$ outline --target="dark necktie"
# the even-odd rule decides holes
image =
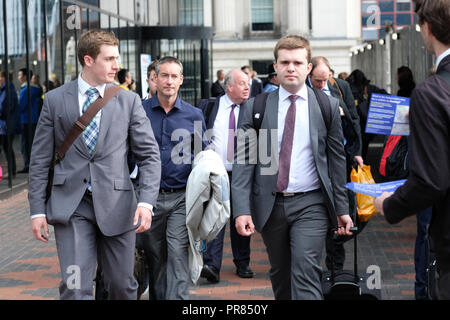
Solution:
[[[293,142],[295,126],[296,110],[296,101],[298,96],[292,94],[289,98],[291,103],[286,115],[279,157],[279,169],[277,183],[277,190],[282,193],[288,187],[289,179],[289,175]]]
[[[231,113],[230,111],[229,121],[227,151],[227,159],[229,163],[233,162],[234,158],[234,154],[236,150],[237,137],[236,136],[235,132],[236,124],[234,110],[237,105],[233,104],[231,107]]]

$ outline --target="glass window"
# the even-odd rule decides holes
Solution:
[[[377,3],[377,1],[373,0],[369,0],[371,1],[363,1],[362,4],[362,12],[365,13],[371,13],[373,6],[378,6]]]
[[[410,0],[397,0],[397,11],[411,11],[411,4]]]
[[[178,0],[178,25],[184,25],[199,26],[203,25],[203,0]]]
[[[273,30],[274,24],[273,12],[274,8],[273,4],[273,0],[251,0],[251,14],[252,30],[255,31]]]
[[[394,1],[392,0],[381,0],[379,3],[381,13],[382,12],[394,12]]]
[[[394,22],[394,15],[392,14],[381,14],[381,26],[383,27],[387,24],[393,24]]]
[[[363,28],[362,33],[363,40],[377,40],[378,38],[378,30],[376,29],[364,29]]]
[[[397,21],[397,25],[410,25],[411,23],[411,14],[397,14],[397,18],[396,16]]]

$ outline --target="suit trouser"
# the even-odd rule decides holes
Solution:
[[[426,280],[427,258],[426,243],[427,233],[428,227],[430,223],[432,214],[432,208],[430,207],[416,214],[417,224],[417,234],[415,242],[414,252],[414,256],[415,270],[416,274],[414,287],[416,299],[425,297],[426,293],[427,279]]]
[[[135,300],[137,296],[137,289],[138,285],[133,275],[134,267],[135,233],[133,229],[120,235],[109,237],[102,234],[96,222],[91,196],[85,195],[69,221],[67,225],[59,224],[54,224],[56,243],[62,278],[59,288],[61,300],[84,300],[93,299],[93,280],[95,276],[97,256],[102,267],[104,278],[105,288],[108,293],[108,298],[112,300]]]
[[[262,231],[262,235],[268,254],[271,267],[270,276],[275,297],[278,300],[323,299],[321,281],[322,269],[320,263],[322,253],[329,225],[327,210],[324,204],[325,200],[321,191],[317,190],[306,194],[287,197],[277,195],[274,207],[268,220]]]
[[[234,264],[239,268],[244,268],[249,266],[250,260],[250,246],[251,236],[248,237],[239,235],[236,229],[233,214],[232,205],[230,205],[231,216],[229,221],[230,225],[230,237]],[[203,254],[203,262],[207,265],[214,266],[219,272],[221,268],[223,255],[223,246],[226,224],[213,241],[208,242],[206,250]],[[232,193],[229,201],[232,203]],[[229,177],[231,183],[231,175],[229,171]]]
[[[155,215],[152,220],[152,226],[146,232],[142,233],[143,247],[148,263],[150,275],[149,288],[150,299],[161,300],[184,300],[189,299],[189,279],[188,252],[189,243],[186,220],[185,189],[180,191],[169,193],[160,192],[158,198],[154,211]]]

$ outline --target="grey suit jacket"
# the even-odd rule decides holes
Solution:
[[[130,146],[136,160],[140,174],[140,202],[145,202],[155,206],[160,184],[161,169],[159,148],[154,136],[149,120],[144,111],[139,96],[123,89],[103,107],[97,144],[92,157],[89,153],[81,133],[68,150],[63,160],[55,166],[52,192],[49,202],[45,203],[45,191],[48,179],[48,172],[55,149],[59,147],[75,121],[79,118],[78,88],[77,79],[46,94],[43,107],[37,127],[32,149],[29,177],[29,199],[31,215],[45,214],[49,224],[67,223],[79,204],[90,180],[92,186],[94,210],[98,226],[104,235],[111,236],[120,234],[133,229],[133,219],[137,204],[135,193],[129,175],[127,160],[127,154]]]
[[[278,167],[278,140],[276,131],[269,130],[278,128],[278,109],[279,89],[268,94],[265,114],[260,129],[268,129],[267,140],[270,159],[270,163],[262,164],[258,149],[258,159],[254,165],[248,155],[250,149],[254,148],[254,139],[248,139],[245,148],[240,148],[238,143],[238,149],[233,170],[233,176],[231,187],[233,195],[233,213],[235,217],[246,214],[251,214],[257,231],[261,232],[271,214],[274,204],[277,190],[276,185],[278,170],[272,174],[261,174],[263,170],[274,164]],[[310,136],[313,155],[323,194],[325,196],[331,227],[335,227],[337,223],[336,215],[349,214],[347,195],[344,185],[346,181],[346,161],[344,149],[341,122],[337,99],[329,97],[332,108],[332,122],[328,133],[318,102],[312,89],[308,89]],[[253,128],[253,105],[254,99],[250,99],[242,117],[241,127],[242,131],[238,131],[238,141],[241,135],[245,135],[248,130]],[[245,158],[245,163],[241,163],[240,159]],[[264,136],[260,134],[258,140]],[[277,143],[272,145],[271,140]]]

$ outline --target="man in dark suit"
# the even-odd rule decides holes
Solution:
[[[362,150],[362,141],[361,137],[360,120],[354,102],[354,98],[351,92],[350,85],[345,81],[331,77],[331,68],[328,59],[322,56],[312,57],[312,68],[307,83],[333,97],[339,100],[339,108],[341,117],[344,139],[344,144],[347,166],[347,181],[350,181],[350,174],[353,163],[356,163],[362,168],[364,164],[361,156]],[[327,250],[326,263],[327,267],[330,271],[332,262],[335,270],[342,270],[345,259],[345,251],[343,242],[346,238],[338,237],[333,240],[333,234],[329,233],[326,244],[326,252]],[[349,211],[352,215],[356,215],[356,202],[355,195],[352,191],[347,190],[349,201]]]
[[[216,82],[213,83],[211,87],[211,96],[214,97],[219,97],[225,94],[225,89],[226,87],[224,83],[225,73],[223,69],[221,69],[217,71],[217,78]]]
[[[249,80],[250,94],[250,98],[254,97],[259,94],[263,92],[263,87],[262,83],[259,79],[257,80],[253,78],[253,70],[250,66],[246,65],[246,66],[241,67],[241,71],[243,71],[248,76]]]
[[[439,298],[446,300],[450,299],[450,160],[449,140],[450,132],[449,126],[450,120],[450,29],[448,23],[450,19],[450,2],[446,0],[415,0],[415,9],[421,29],[422,35],[427,49],[437,57],[437,74],[429,77],[412,92],[410,103],[410,150],[409,167],[410,173],[406,182],[393,193],[384,193],[373,201],[376,207],[389,223],[397,223],[406,217],[415,214],[428,207],[433,206],[432,217],[429,232],[433,242],[439,276],[438,284]]]
[[[353,224],[348,212],[347,194],[343,186],[346,182],[345,171],[345,160],[342,131],[337,99],[330,97],[330,122],[328,130],[314,91],[305,85],[306,78],[311,69],[311,51],[308,39],[298,36],[287,36],[279,40],[275,48],[275,66],[281,88],[268,94],[263,118],[258,136],[255,132],[253,112],[255,98],[248,101],[238,133],[238,147],[232,174],[233,178],[231,186],[236,229],[242,235],[251,235],[255,229],[261,233],[266,246],[271,266],[270,275],[272,286],[276,299],[322,299],[321,272],[320,260],[327,233],[331,226],[339,234],[351,234],[350,229]],[[260,117],[260,113],[255,113],[255,118]],[[248,141],[242,147],[242,141]]]
[[[199,105],[204,113],[207,129],[213,129],[211,140],[212,147],[221,157],[229,175],[230,181],[232,181],[232,165],[234,157],[235,135],[235,131],[241,121],[240,115],[245,111],[245,103],[249,97],[248,76],[240,70],[233,70],[227,74],[225,78],[226,94],[215,100],[214,105],[208,104],[208,100],[203,100]],[[250,256],[250,237],[239,235],[236,230],[234,223],[233,215],[231,212],[230,227],[231,246],[237,275],[242,278],[253,278],[253,271],[249,268]],[[213,283],[219,282],[223,251],[223,243],[225,231],[225,226],[213,241],[207,242],[207,248],[203,255],[203,260],[204,264],[201,276]],[[211,111],[206,109],[211,107]]]

